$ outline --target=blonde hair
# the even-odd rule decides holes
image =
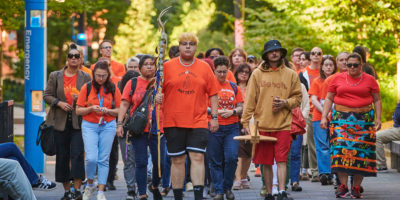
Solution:
[[[180,43],[181,42],[186,41],[195,42],[197,46],[198,42],[198,39],[196,35],[192,33],[188,32],[184,32],[186,33],[182,33],[179,37],[178,39]]]

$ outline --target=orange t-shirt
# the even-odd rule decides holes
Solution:
[[[146,92],[146,88],[149,83],[149,81],[147,81],[140,77],[137,77],[137,81],[135,91],[130,99],[129,94],[130,94],[132,87],[131,89],[132,80],[129,80],[126,84],[123,91],[122,96],[122,100],[125,100],[131,104],[132,104],[130,112],[130,115],[132,115],[142,101],[144,97]],[[162,123],[163,121],[162,106],[161,104],[160,115],[160,132],[164,133],[163,132],[163,127]],[[147,124],[145,128],[144,132],[149,132],[149,124]],[[151,116],[151,112],[149,112],[148,118],[150,123]],[[149,103],[149,111],[151,106]]]
[[[322,87],[324,83],[324,79],[320,78],[315,79],[311,85],[311,86],[308,92],[311,95],[316,95],[319,102],[321,98],[320,97]],[[322,113],[317,110],[318,109],[313,109],[312,116],[312,121],[320,121],[322,117]]]
[[[305,68],[305,72],[306,70],[309,77],[310,84],[309,86],[310,88],[314,80],[320,76],[320,74],[319,69],[311,69],[310,66],[308,66]],[[314,107],[314,106],[311,101],[311,97],[309,98],[310,106],[310,113],[313,113]]]
[[[73,99],[72,95],[74,94],[78,95],[79,93],[79,92],[76,87],[77,77],[77,72],[74,76],[70,77],[67,77],[64,73],[64,92],[66,99],[66,100],[69,105],[73,105]]]
[[[126,71],[125,66],[122,64],[113,60],[111,60],[111,65],[112,75],[114,76],[121,77],[121,78],[125,75]],[[93,70],[95,65],[96,64],[93,64],[90,69]]]
[[[92,84],[90,93],[88,97],[89,98],[86,98],[87,94],[87,84],[85,84],[81,89],[77,102],[77,105],[81,107],[88,107],[94,105],[100,105],[99,102],[98,93],[97,95],[96,90]],[[100,88],[100,93],[99,91],[100,96],[103,100],[103,107],[110,109],[112,109],[113,96],[111,92],[102,94],[104,93],[103,92],[104,87],[102,85]],[[103,114],[98,114],[93,111],[93,112],[83,116],[83,119],[89,122],[93,123],[97,123],[99,122],[102,115]],[[119,108],[121,100],[121,95],[120,91],[116,88],[115,90],[114,99],[115,108]],[[103,117],[106,122],[109,122],[115,119],[117,117],[106,114]]]
[[[237,82],[232,71],[228,70],[226,79],[229,81],[230,81],[236,84]]]
[[[339,74],[341,73],[336,73],[332,75],[325,79],[325,80],[323,84],[321,89],[320,96],[321,99],[325,99],[328,92],[328,89],[329,85],[334,78]]]
[[[92,78],[92,70],[84,66],[81,66],[81,71],[88,73]]]
[[[218,83],[218,90],[219,88],[218,97],[218,110],[231,110],[235,109],[237,104],[239,103],[243,103],[244,99],[242,91],[238,86],[237,89],[237,93],[236,95],[229,81],[227,81],[223,84]],[[232,115],[232,116],[228,118],[224,118],[220,116],[218,116],[218,123],[221,125],[228,125],[233,124],[239,122],[239,120],[238,115]],[[209,121],[211,118],[211,116],[209,116]],[[209,101],[209,105],[210,107],[210,103]]]
[[[164,127],[198,128],[208,128],[207,111],[208,97],[217,94],[219,90],[217,86],[218,83],[212,71],[207,63],[196,58],[192,66],[186,67],[181,64],[180,63],[178,58],[174,58],[164,64],[164,81],[163,85],[164,101]]]

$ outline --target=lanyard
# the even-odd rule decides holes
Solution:
[[[103,87],[102,93],[102,97],[100,97],[100,93],[98,94],[99,104],[100,107],[103,107],[104,93],[104,89]]]

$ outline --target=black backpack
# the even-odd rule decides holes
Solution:
[[[139,136],[143,134],[146,126],[148,123],[149,106],[150,100],[149,98],[152,91],[148,90],[145,94],[139,105],[128,119],[125,125],[126,129],[129,131],[131,136],[136,137],[134,136]],[[136,89],[137,82],[137,78],[136,77],[131,79],[131,90],[129,95],[130,97],[131,99]],[[128,110],[129,112],[130,108],[129,106]]]

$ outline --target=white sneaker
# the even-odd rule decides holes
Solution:
[[[97,194],[97,200],[107,200],[104,194],[105,193],[101,193]]]
[[[84,191],[83,195],[82,200],[90,200],[91,197],[96,190],[97,188],[97,186],[95,185],[92,187],[87,186]]]
[[[277,186],[273,186],[272,189],[272,194],[273,196],[277,196],[279,193]]]

